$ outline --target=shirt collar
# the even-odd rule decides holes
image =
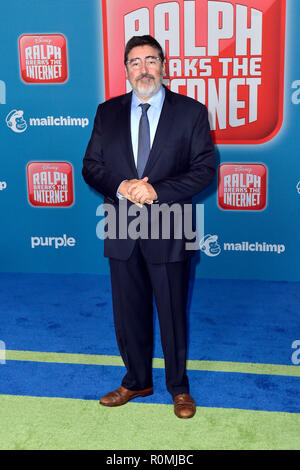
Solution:
[[[153,107],[157,108],[161,108],[165,97],[165,90],[163,86],[161,86],[157,93],[150,98],[146,103],[150,104]],[[146,102],[141,101],[133,91],[132,94],[132,100],[131,107],[133,108],[137,108],[141,103],[143,104]]]

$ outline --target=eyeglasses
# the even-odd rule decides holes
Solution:
[[[147,56],[144,60],[146,66],[150,69],[156,68],[161,61],[160,57],[151,56]],[[139,58],[134,58],[132,59],[127,61],[126,63],[131,69],[136,70],[140,69],[142,67],[143,59]]]

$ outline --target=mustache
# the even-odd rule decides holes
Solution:
[[[139,79],[145,78],[154,79],[154,76],[150,74],[143,74],[139,75],[136,79],[136,81],[141,80]]]

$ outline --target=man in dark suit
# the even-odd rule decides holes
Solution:
[[[165,70],[165,59],[161,46],[152,36],[134,36],[127,44],[125,51],[125,63],[126,75],[132,87],[132,92],[109,100],[99,106],[96,115],[92,135],[87,148],[83,164],[83,177],[89,185],[104,195],[104,203],[111,204],[118,214],[129,204],[127,221],[120,222],[127,230],[134,217],[132,209],[137,209],[146,216],[149,228],[148,237],[123,236],[104,238],[104,256],[109,257],[112,289],[115,328],[119,349],[127,371],[120,387],[101,398],[100,403],[106,406],[119,406],[138,396],[146,396],[153,393],[152,372],[153,332],[153,293],[156,302],[165,362],[166,386],[173,398],[175,414],[181,418],[190,418],[196,413],[196,405],[189,393],[189,386],[186,370],[186,306],[190,259],[194,252],[187,250],[185,234],[178,238],[175,234],[183,219],[174,215],[171,221],[169,237],[164,237],[160,226],[156,237],[151,237],[151,228],[164,221],[164,208],[171,208],[175,204],[179,212],[192,203],[192,197],[209,185],[215,174],[214,148],[211,138],[206,107],[197,101],[170,91],[161,84]],[[162,209],[162,219],[154,219],[153,208]],[[117,235],[121,228],[117,219]]]

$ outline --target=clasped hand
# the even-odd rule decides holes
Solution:
[[[119,193],[135,204],[141,207],[146,203],[151,205],[157,198],[157,194],[152,185],[148,181],[149,177],[145,177],[141,179],[133,179],[122,182],[119,189]]]

